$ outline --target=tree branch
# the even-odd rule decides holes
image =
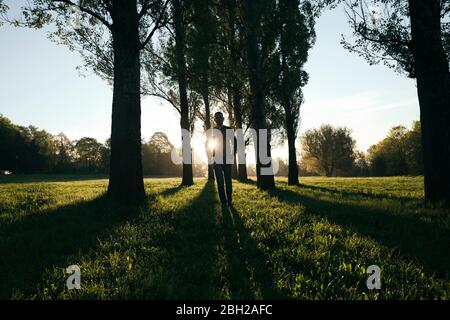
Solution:
[[[88,8],[78,5],[70,0],[52,0],[55,2],[65,3],[65,4],[78,7],[81,11],[87,13],[93,17],[97,19],[104,24],[107,28],[111,30],[112,29],[112,25],[103,17],[98,13]]]
[[[141,49],[145,47],[149,42],[153,36],[156,31],[161,27],[163,20],[164,15],[167,7],[170,1],[171,0],[166,0],[166,1],[159,15],[158,19],[157,19],[153,28],[149,33],[144,41],[141,45],[140,47]],[[143,9],[142,8],[141,13],[145,10]],[[142,17],[141,15],[140,19]]]

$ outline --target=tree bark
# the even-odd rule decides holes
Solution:
[[[259,46],[257,38],[257,29],[259,22],[259,17],[257,17],[256,2],[253,0],[245,0],[244,10],[245,12],[245,19],[247,24],[246,45],[247,60],[251,98],[251,107],[252,127],[257,131],[256,152],[256,161],[257,183],[258,187],[262,190],[267,190],[274,189],[275,187],[274,175],[261,175],[261,168],[266,167],[270,167],[270,164],[262,164],[260,157],[260,141],[262,134],[259,130],[267,128],[264,100],[264,90],[262,80],[262,73],[261,60]],[[267,138],[267,150],[270,157],[270,142]]]
[[[114,57],[114,81],[112,111],[110,175],[108,190],[108,196],[117,201],[129,203],[142,203],[145,198],[145,192],[143,180],[141,152],[141,112],[140,91],[139,22],[136,2],[130,1],[117,1],[114,6],[113,17],[114,24],[112,28]]]
[[[428,206],[441,205],[450,206],[450,77],[448,61],[442,42],[440,10],[440,0],[409,0],[409,6],[411,21],[411,29],[417,86],[421,116],[424,171],[425,203]]]
[[[296,128],[294,128],[295,122],[292,118],[291,111],[290,113],[291,107],[290,105],[285,105],[285,114],[286,128],[288,144],[288,152],[289,156],[288,163],[289,168],[288,175],[288,185],[299,185],[298,173],[298,167],[296,149],[295,143],[296,137]]]
[[[236,22],[236,3],[233,1],[228,1],[227,3],[229,34],[228,44],[230,48],[231,58],[231,72],[232,76],[230,80],[231,86],[232,103],[235,122],[235,128],[239,130],[243,130],[243,123],[240,86],[242,85],[239,80],[238,67],[240,63],[240,59],[238,49],[236,46],[237,41],[235,24]],[[246,162],[244,157],[244,163],[237,163],[237,177],[238,181],[244,182],[248,181]],[[243,137],[238,143],[244,145]],[[237,162],[235,156],[235,164]]]
[[[173,0],[173,17],[175,29],[175,52],[177,64],[177,76],[178,80],[180,101],[181,119],[180,124],[182,129],[190,131],[189,114],[189,108],[187,94],[187,77],[185,55],[185,28],[183,20],[183,11],[180,0]],[[183,172],[181,185],[190,186],[188,185],[193,185],[193,181],[192,158],[190,163],[183,163]],[[190,145],[189,148],[191,150]]]
[[[242,110],[240,94],[240,90],[236,87],[234,87],[233,90],[233,104],[235,115],[236,129],[241,130],[243,129]],[[242,182],[244,182],[248,181],[247,169],[246,164],[245,157],[243,163],[238,163],[238,180]],[[241,139],[242,140],[237,142],[243,146],[245,142],[243,136],[242,137],[236,137]]]
[[[283,94],[282,99],[282,103],[285,114],[285,127],[287,135],[288,145],[288,185],[299,185],[299,181],[298,176],[299,172],[298,167],[295,143],[297,132],[297,128],[295,127],[297,123],[296,113],[293,112],[293,106],[292,91],[288,89],[290,87],[286,73],[289,72],[289,67],[287,66],[285,44],[285,37],[281,35],[281,44],[280,42],[281,52],[282,66],[281,70]],[[282,27],[279,33],[283,35],[284,31]]]
[[[227,89],[227,93],[228,107],[227,109],[229,118],[229,123],[230,127],[235,129],[236,126],[234,114],[234,109],[232,93],[232,86],[231,81],[230,79],[228,85]],[[237,155],[235,153],[234,155],[234,159],[232,165],[232,179],[238,179]]]
[[[209,94],[207,89],[204,89],[202,94],[205,108],[205,120],[204,124],[205,130],[207,130],[211,129],[211,116],[210,107]],[[214,180],[213,164],[208,164],[208,180]],[[205,151],[208,157],[209,153],[208,148],[208,141],[206,141],[205,147]]]

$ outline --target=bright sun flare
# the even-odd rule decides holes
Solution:
[[[209,140],[208,143],[208,149],[211,150],[215,149],[216,145],[216,142],[213,140]]]

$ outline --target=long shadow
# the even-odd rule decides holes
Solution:
[[[147,298],[194,299],[208,299],[224,297],[223,289],[228,286],[232,299],[256,299],[256,295],[254,282],[262,297],[278,298],[273,283],[273,278],[265,267],[264,258],[258,251],[256,244],[245,229],[237,211],[228,209],[218,213],[216,209],[216,197],[213,181],[208,181],[198,195],[193,199],[191,203],[180,212],[167,216],[164,222],[172,228],[173,232],[162,234],[155,245],[168,252],[168,258],[162,263],[164,271],[165,292],[155,293],[148,292]]]
[[[219,241],[219,235],[216,224],[216,215],[214,203],[215,199],[213,182],[207,182],[202,190],[192,201],[188,207],[166,219],[166,223],[172,227],[173,232],[163,235],[162,239],[157,239],[157,245],[169,253],[168,260],[163,262],[163,266],[167,278],[165,283],[166,289],[162,296],[155,296],[151,293],[148,295],[152,298],[189,299],[210,299],[218,295],[216,278],[217,266],[217,248]],[[165,194],[173,194],[184,189],[184,187],[177,187],[168,190]]]
[[[162,195],[161,196],[165,197],[173,195],[181,191],[186,188],[187,188],[187,186],[179,185],[175,186],[177,187],[173,187],[166,189],[158,194]]]
[[[258,246],[245,227],[238,211],[234,208],[222,208],[222,216],[224,240],[224,244],[227,255],[228,268],[228,277],[232,299],[279,299],[283,297],[275,285],[273,275],[266,264],[266,259],[263,254],[257,247]]]
[[[0,299],[10,298],[12,293],[16,290],[26,295],[33,293],[45,269],[57,265],[76,264],[76,261],[67,261],[69,256],[88,249],[94,247],[98,239],[107,235],[114,227],[133,216],[135,209],[120,208],[108,202],[106,198],[103,196],[92,200],[76,203],[51,209],[43,212],[36,212],[12,222],[0,224]]]
[[[360,197],[369,198],[374,200],[389,199],[404,201],[408,201],[423,202],[421,199],[407,196],[401,196],[389,194],[385,194],[379,193],[381,194],[372,193],[364,191],[359,191],[343,190],[325,187],[314,186],[312,185],[302,184],[299,186],[306,189],[310,189],[314,191],[318,191],[328,193],[339,196],[348,197]]]
[[[65,182],[97,180],[108,179],[108,175],[104,174],[16,174],[12,175],[0,175],[0,185],[4,184],[21,183],[26,183],[49,182]]]
[[[254,294],[252,291],[250,280],[251,274],[246,265],[244,248],[239,245],[239,236],[235,229],[234,223],[229,208],[222,208],[222,226],[223,242],[226,256],[226,265],[227,278],[232,299],[250,299],[254,298]]]
[[[435,273],[439,276],[450,278],[450,258],[449,254],[450,238],[450,230],[439,225],[435,222],[428,222],[418,218],[393,213],[381,208],[372,208],[351,204],[340,203],[316,198],[288,190],[279,190],[270,191],[270,195],[286,202],[301,204],[306,207],[306,213],[326,218],[330,221],[336,223],[361,235],[369,237],[397,252],[405,256],[416,260],[424,267],[427,272]],[[301,192],[301,187],[297,190]]]
[[[245,181],[241,181],[240,183],[246,184],[250,185],[255,186],[257,185],[257,181],[252,179],[248,179]]]
[[[309,189],[313,191],[318,191],[326,193],[329,193],[333,195],[347,197],[360,197],[369,198],[375,200],[390,199],[394,200],[407,201],[412,201],[422,203],[423,201],[419,198],[412,197],[408,196],[401,196],[389,194],[385,194],[379,193],[380,194],[363,191],[358,191],[344,190],[326,187],[315,186],[302,183],[298,186],[305,189]],[[252,185],[257,185],[257,181],[253,180],[249,180],[241,183]]]

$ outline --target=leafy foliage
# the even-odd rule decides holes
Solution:
[[[278,29],[278,45],[272,56],[270,68],[271,80],[270,86],[274,103],[282,106],[286,118],[289,123],[286,122],[282,124],[286,131],[287,126],[291,126],[293,131],[297,133],[300,111],[300,106],[303,102],[303,96],[301,88],[307,84],[308,78],[308,74],[302,69],[307,60],[309,50],[313,45],[315,40],[314,21],[310,12],[301,10],[300,1],[279,1],[275,15],[277,20],[274,28]]]
[[[414,175],[419,175],[423,174],[423,169],[421,133],[421,127],[419,121],[414,122],[411,131],[402,126],[398,126],[391,129],[387,137],[369,149],[368,156],[371,168],[371,173],[376,176]]]
[[[355,155],[354,151],[355,147],[355,142],[351,135],[350,129],[344,128],[334,128],[330,125],[323,125],[318,129],[314,129],[306,131],[302,138],[302,154],[304,161],[308,162],[311,167],[319,171],[320,173],[330,177],[336,174],[350,171],[353,165]]]
[[[5,18],[5,15],[9,8],[3,1],[4,0],[0,0],[0,17],[3,19],[0,19],[0,26],[2,26],[4,18]]]
[[[362,56],[372,65],[382,63],[398,72],[412,78],[416,78],[414,62],[408,1],[398,0],[345,0],[350,25],[353,30],[353,41],[349,41],[343,37],[342,42],[345,48]],[[441,2],[441,20],[442,38],[448,57],[450,52],[450,25],[448,21],[450,10],[450,1],[445,0]]]

